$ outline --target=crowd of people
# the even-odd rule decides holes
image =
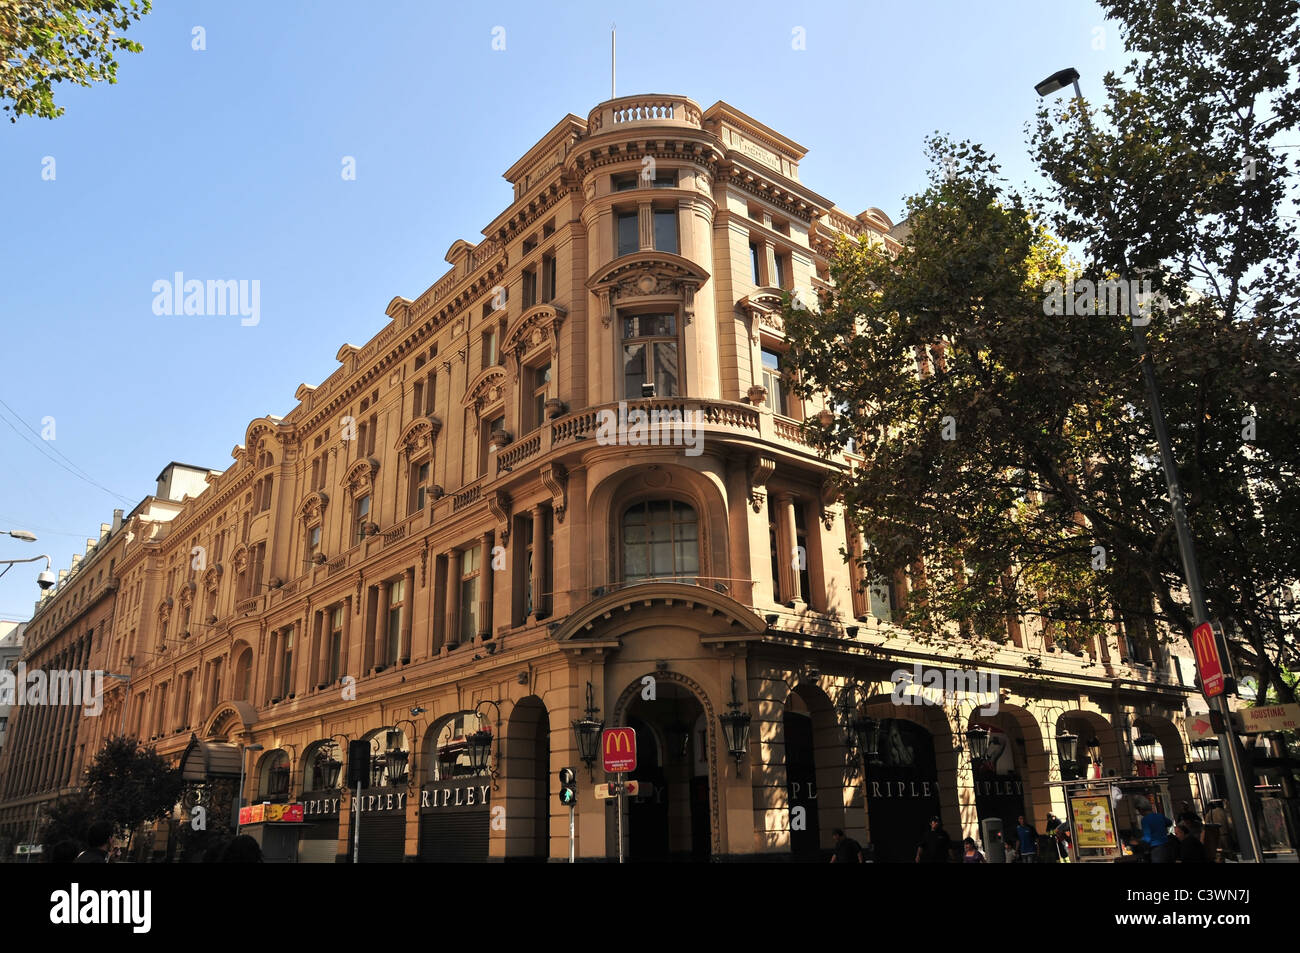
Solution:
[[[66,839],[51,846],[46,859],[51,863],[115,863],[115,851],[113,847],[114,826],[108,821],[96,821],[88,827],[84,844],[76,840]],[[244,834],[231,837],[215,837],[200,854],[199,863],[264,863],[260,845],[254,837]]]

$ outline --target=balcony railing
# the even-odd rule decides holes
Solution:
[[[687,98],[658,94],[647,94],[617,98],[602,103],[589,113],[588,134],[611,131],[614,127],[640,123],[661,125],[665,124],[687,126],[697,128],[701,127],[701,111],[699,106]]]
[[[540,430],[530,436],[520,441],[508,449],[497,453],[497,459],[496,470],[497,474],[510,471],[518,464],[537,454],[541,447],[542,435]]]

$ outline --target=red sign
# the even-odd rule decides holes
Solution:
[[[1202,692],[1207,698],[1223,694],[1225,687],[1224,673],[1213,624],[1208,622],[1196,627],[1193,634],[1193,647],[1200,675]]]
[[[603,767],[607,773],[629,772],[635,770],[637,765],[636,752],[636,739],[635,730],[629,727],[605,728],[602,737]]]
[[[303,822],[303,804],[299,802],[286,804],[269,804],[261,803],[239,808],[239,825],[275,822]]]

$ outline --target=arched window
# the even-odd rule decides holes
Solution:
[[[694,585],[699,569],[698,523],[695,509],[686,503],[674,500],[646,500],[633,505],[626,510],[622,519],[623,563],[623,581],[629,583],[662,578]]]
[[[234,697],[237,700],[247,701],[250,697],[251,689],[252,658],[251,648],[245,648],[238,658],[235,664]]]
[[[445,780],[476,775],[470,755],[470,738],[477,732],[491,729],[482,723],[474,712],[465,711],[444,719],[430,736],[435,740],[434,756],[428,768],[430,780]]]

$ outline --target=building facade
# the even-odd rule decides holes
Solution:
[[[0,671],[8,670],[18,659],[21,653],[26,623],[9,620],[0,620]],[[0,753],[1,755],[7,738],[9,720],[12,706],[7,699],[0,699]]]
[[[896,669],[963,667],[892,623],[908,594],[908,579],[864,581],[843,554],[861,552],[828,481],[851,457],[822,461],[800,435],[800,423],[828,409],[796,399],[784,384],[783,295],[813,300],[829,279],[828,252],[841,234],[896,245],[891,221],[875,208],[853,217],[799,181],[804,147],[723,102],[706,109],[679,95],[617,98],[563,119],[506,172],[514,198],[476,242],[458,241],[446,253],[451,269],[416,299],[392,298],[386,327],[362,346],[342,345],[337,370],[319,385],[299,384],[289,413],[250,422],[224,473],[210,472],[166,521],[139,509],[125,522],[111,635],[92,644],[92,665],[131,676],[111,681],[96,739],[121,726],[182,764],[189,787],[171,832],[172,846],[194,827],[195,807],[248,802],[243,821],[273,860],[361,861],[567,859],[569,815],[556,799],[556,771],[579,769],[574,852],[588,860],[616,855],[617,809],[631,859],[823,857],[834,826],[875,845],[880,859],[908,860],[930,813],[971,834],[980,816],[1062,815],[1056,736],[1072,733],[1124,771],[1138,730],[1158,735],[1166,769],[1184,763],[1182,720],[1189,689],[1170,675],[1153,632],[1133,628],[1069,655],[1021,619],[980,666],[1001,680],[996,713],[985,694],[935,700],[896,692]],[[573,722],[584,719],[637,729],[639,794],[617,806],[594,796],[603,771],[583,766]],[[849,719],[866,714],[881,725],[880,763],[866,765],[843,741]],[[962,742],[976,723],[998,739],[993,755],[974,768]],[[733,753],[723,727],[730,714],[749,715],[747,741]],[[487,770],[473,761],[487,739]]]

